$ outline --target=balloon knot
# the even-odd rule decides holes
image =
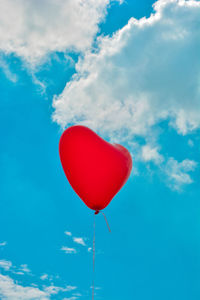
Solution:
[[[95,211],[95,215],[99,214],[100,212],[101,211],[97,210]]]

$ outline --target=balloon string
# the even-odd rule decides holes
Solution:
[[[111,234],[111,230],[106,217],[104,213],[102,212],[101,212],[103,215],[107,225],[109,231]]]
[[[95,274],[95,226],[96,228],[95,219],[95,215],[96,215],[101,211],[96,211],[94,214],[94,227],[93,242],[93,276],[92,291],[92,300],[94,300],[95,288],[94,280]],[[108,228],[109,232],[111,232],[111,230],[106,217],[104,213],[102,212],[101,212],[104,217],[105,220]]]
[[[93,277],[92,292],[92,300],[94,300],[94,292],[95,288],[94,283],[95,269],[95,214],[97,213],[94,213],[94,227],[93,242]]]

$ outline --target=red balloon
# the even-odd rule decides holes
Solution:
[[[72,126],[65,130],[60,139],[59,148],[59,152],[61,161],[65,174],[74,190],[88,207],[96,211],[104,209],[126,182],[130,174],[132,167],[132,159],[130,154],[127,149],[120,145],[116,144],[111,144],[105,141],[90,129],[84,126],[76,125],[77,126]]]

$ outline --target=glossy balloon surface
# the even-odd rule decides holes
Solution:
[[[59,148],[59,152],[61,161],[65,174],[74,190],[89,208],[97,211],[105,208],[126,182],[130,174],[132,167],[132,159],[130,154],[126,148],[120,145],[108,143],[90,129],[84,126],[77,125],[68,128],[63,133],[60,139]]]

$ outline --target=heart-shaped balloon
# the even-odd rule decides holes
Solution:
[[[94,132],[85,126],[75,125],[65,130],[60,139],[59,148],[60,158],[65,174],[74,190],[88,207],[96,211],[104,209],[126,182],[130,174],[132,167],[132,159],[130,154],[127,149],[120,145],[116,144],[111,144],[105,141]]]

